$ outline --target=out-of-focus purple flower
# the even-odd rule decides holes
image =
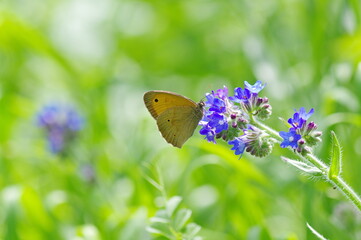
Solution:
[[[262,82],[258,80],[254,85],[249,84],[247,81],[244,82],[245,86],[245,88],[249,90],[252,93],[259,93],[265,86],[265,84],[262,84]]]
[[[230,149],[235,151],[235,155],[238,155],[243,154],[244,151],[246,147],[246,143],[243,141],[242,137],[237,137],[233,140],[231,141],[227,141],[229,142],[227,143],[234,146]]]
[[[279,135],[285,140],[279,145],[283,148],[285,148],[289,146],[295,149],[298,147],[298,143],[296,142],[301,139],[301,135],[297,134],[295,130],[290,130],[289,132],[285,132],[283,131],[279,132]]]
[[[81,130],[84,124],[84,121],[76,111],[70,107],[63,106],[55,104],[47,105],[42,108],[37,115],[37,122],[40,127],[45,129],[47,137],[50,150],[54,153],[59,153],[63,151],[65,147],[75,136],[78,131]]]
[[[51,152],[56,153],[60,152],[64,148],[65,140],[64,142],[65,135],[63,134],[63,130],[60,128],[59,128],[53,127],[55,128],[48,129],[48,137],[47,135],[48,140],[48,144],[51,151]]]

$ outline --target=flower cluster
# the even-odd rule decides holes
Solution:
[[[56,154],[59,153],[63,153],[67,144],[68,144],[73,140],[76,135],[78,131],[82,129],[84,122],[77,112],[72,108],[54,104],[45,106],[41,109],[37,115],[37,123],[41,128],[45,129],[49,146],[51,152]]]
[[[317,125],[312,121],[307,123],[308,118],[314,113],[313,107],[307,114],[305,108],[301,107],[300,110],[295,112],[292,118],[288,118],[288,122],[291,126],[288,132],[284,132],[282,131],[278,134],[285,140],[281,143],[281,147],[285,148],[289,146],[294,149],[298,152],[302,154],[311,153],[311,147],[315,146],[318,142],[322,141],[320,137],[323,134],[319,131],[316,131]]]
[[[252,120],[256,118],[262,120],[267,119],[271,114],[272,107],[268,102],[268,98],[259,97],[258,94],[265,86],[261,81],[257,81],[253,86],[246,81],[243,89],[239,87],[234,89],[234,96],[228,96],[228,88],[219,89],[210,93],[206,94],[205,113],[203,118],[200,123],[202,127],[200,133],[210,142],[216,143],[216,139],[221,138],[226,141],[231,145],[233,145],[232,150],[235,150],[235,155],[241,155],[245,150],[255,156],[262,157],[267,155],[271,152],[273,144],[269,135],[251,124]],[[244,134],[239,137],[242,130]]]

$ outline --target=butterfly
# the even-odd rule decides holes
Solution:
[[[184,143],[192,136],[195,129],[203,116],[203,110],[204,104],[202,101],[197,103],[186,97],[178,94],[166,91],[149,91],[145,93],[143,98],[145,105],[150,113],[156,121],[159,130],[166,141],[176,147],[181,148]]]

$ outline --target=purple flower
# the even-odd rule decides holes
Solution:
[[[84,124],[84,121],[79,115],[76,111],[69,107],[54,104],[45,106],[41,109],[37,115],[37,122],[40,127],[45,129],[50,150],[54,153],[58,153],[63,151],[67,143],[71,141],[79,130],[81,130]]]
[[[212,106],[215,98],[215,95],[213,91],[211,92],[213,93],[207,93],[206,95],[206,99],[208,99],[204,102],[206,107],[208,107]]]
[[[307,113],[304,107],[301,107],[298,112],[296,109],[292,118],[288,119],[288,123],[290,123],[291,127],[288,132],[279,132],[280,136],[285,140],[281,143],[281,147],[285,147],[290,146],[296,150],[296,151],[302,155],[309,153],[312,149],[310,148],[316,145],[323,140],[319,137],[323,134],[319,131],[314,131],[317,129],[317,125],[312,121],[307,123],[307,119],[314,113],[314,109],[312,107],[308,113]]]
[[[304,107],[301,107],[298,113],[299,113],[299,117],[305,120],[306,120],[314,113],[314,109],[312,107],[308,113],[306,113],[306,111]],[[296,109],[295,111],[297,112]]]
[[[231,150],[235,150],[235,155],[238,155],[243,154],[244,151],[246,147],[246,144],[241,137],[237,137],[233,140],[228,142],[228,144],[233,145],[233,148],[232,146]]]
[[[210,142],[216,143],[215,140],[215,128],[212,127],[207,124],[205,125],[204,125],[200,131],[201,136],[202,135],[205,135],[205,139],[206,139]]]
[[[251,92],[247,88],[243,89],[239,87],[238,87],[234,89],[235,94],[234,97],[230,97],[230,100],[237,102],[245,102],[249,100],[251,96]]]
[[[226,105],[224,101],[220,99],[216,98],[215,98],[213,102],[213,104],[209,109],[209,111],[213,111],[215,112],[222,113],[226,111]]]
[[[225,102],[221,99],[217,98],[213,92],[212,94],[208,94],[206,95],[207,101],[205,102],[205,106],[208,107],[209,107],[209,111],[218,112],[218,113],[222,113],[226,111],[226,106]]]
[[[246,89],[247,89],[252,93],[259,93],[265,86],[265,84],[262,84],[262,82],[258,80],[254,85],[250,85],[246,80],[244,83],[246,87]]]
[[[236,155],[239,155],[246,151],[255,156],[259,157],[263,157],[268,155],[272,149],[273,143],[270,139],[270,136],[263,131],[253,126],[249,125],[250,121],[261,113],[264,115],[258,119],[266,119],[265,115],[269,116],[271,112],[271,107],[268,102],[268,98],[259,98],[257,93],[265,87],[259,80],[253,86],[246,82],[247,88],[235,88],[233,96],[228,97],[228,90],[226,86],[222,88],[207,94],[206,93],[205,111],[203,119],[198,123],[202,126],[200,133],[210,142],[216,143],[216,139],[222,139],[230,144]],[[244,134],[240,136],[242,129]],[[251,113],[253,117],[249,117]]]
[[[298,145],[297,141],[301,139],[301,135],[297,134],[295,130],[292,129],[288,132],[282,132],[284,131],[279,132],[279,135],[285,140],[279,145],[283,148],[285,148],[289,146],[295,149],[296,149]]]
[[[294,129],[294,130],[303,128],[306,123],[306,120],[314,113],[314,109],[312,108],[307,114],[304,107],[301,107],[299,111],[297,112],[295,109],[296,113],[294,113],[293,118],[289,118],[288,121],[292,126],[291,130],[292,129]]]
[[[219,113],[215,113],[209,116],[208,117],[209,121],[208,124],[210,127],[215,128],[215,132],[216,134],[228,129],[228,125],[227,118],[223,115],[217,114]]]
[[[63,149],[64,145],[64,137],[63,130],[60,128],[52,128],[54,129],[49,129],[48,137],[47,138],[50,150],[54,153],[60,152]]]
[[[292,129],[294,130],[302,128],[303,126],[306,122],[306,120],[300,117],[300,114],[296,112],[295,114],[294,112],[293,118],[289,118],[288,121],[292,126],[291,130]]]
[[[214,95],[223,100],[227,98],[228,96],[228,89],[225,85],[223,88],[224,89],[218,89]]]

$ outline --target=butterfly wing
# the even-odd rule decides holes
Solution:
[[[194,108],[198,107],[196,103],[190,99],[175,93],[164,91],[150,91],[145,93],[143,98],[146,106],[149,111],[154,118],[157,119],[162,113],[168,109],[179,106],[189,106]]]
[[[184,143],[191,137],[200,120],[202,119],[203,115],[202,105],[197,105],[197,107],[183,106],[175,107],[167,109],[163,113],[159,115],[157,119],[157,123],[159,130],[166,141],[176,147],[181,148]]]

